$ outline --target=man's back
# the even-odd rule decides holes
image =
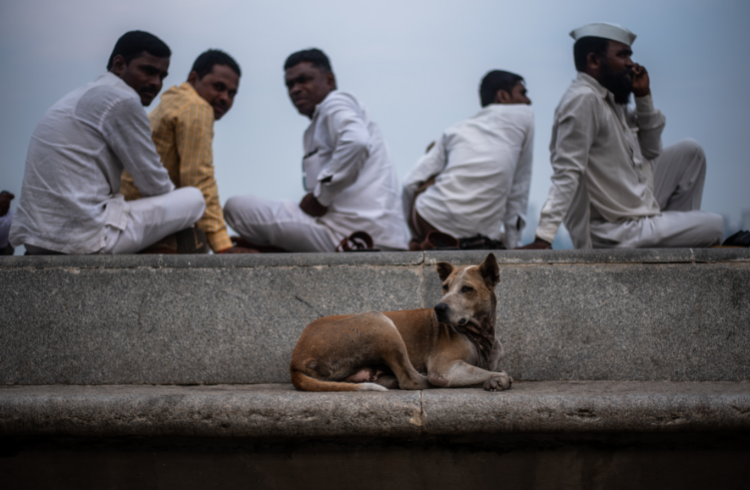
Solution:
[[[165,171],[140,164],[147,160],[137,146],[129,144],[149,128],[137,93],[114,74],[106,73],[93,82],[72,92],[61,99],[45,114],[32,135],[27,157],[22,193],[11,233],[11,240],[16,246],[24,243],[65,253],[89,253],[99,250],[103,245],[105,224],[121,225],[127,218],[123,212],[122,199],[111,199],[120,189],[120,176],[124,167],[139,163],[138,177],[144,184],[149,195],[161,194],[172,189]],[[134,153],[126,154],[121,150],[134,146]]]
[[[527,191],[530,178],[534,126],[533,111],[530,106],[523,104],[490,104],[471,118],[461,122],[446,130],[433,148],[418,163],[406,179],[406,185],[413,181],[424,181],[436,174],[435,184],[427,188],[417,199],[417,210],[422,217],[442,231],[457,237],[467,237],[482,234],[494,239],[499,239],[502,225],[508,213],[525,217],[527,193],[519,192],[517,196],[512,196],[512,188],[516,186]],[[506,209],[509,201],[513,201],[513,210]]]

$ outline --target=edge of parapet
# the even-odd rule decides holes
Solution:
[[[116,256],[85,255],[55,256],[21,256],[0,258],[0,269],[34,269],[83,268],[90,269],[147,268],[252,268],[285,267],[372,266],[415,266],[446,261],[459,265],[478,263],[490,252],[494,253],[500,265],[530,264],[681,264],[750,262],[750,249],[732,248],[710,249],[637,249],[615,250],[539,250],[535,251],[499,250],[351,253],[219,255],[138,255]]]

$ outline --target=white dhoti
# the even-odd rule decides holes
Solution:
[[[722,216],[700,210],[706,170],[706,160],[704,152],[698,143],[692,140],[684,140],[663,150],[660,156],[654,163],[654,195],[661,209],[661,215],[614,222],[608,222],[602,219],[592,219],[590,223],[590,232],[593,248],[615,248],[706,247],[720,244],[724,234],[724,224]]]
[[[290,252],[334,252],[339,241],[330,229],[302,211],[296,203],[289,201],[278,201],[268,200],[248,195],[229,198],[224,208],[224,216],[227,223],[245,239],[257,246],[275,246]]]
[[[200,190],[193,187],[184,187],[162,195],[142,198],[124,203],[127,219],[122,229],[111,225],[105,226],[105,246],[97,253],[104,254],[132,254],[144,249],[167,236],[189,227],[198,221],[205,211],[205,200]],[[25,246],[30,255],[49,254],[49,250],[29,245]],[[115,199],[122,199],[121,195]]]

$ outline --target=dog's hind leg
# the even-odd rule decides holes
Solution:
[[[384,326],[377,340],[380,349],[379,353],[385,363],[390,368],[397,379],[399,388],[410,390],[426,389],[430,387],[427,377],[416,371],[409,358],[406,346],[401,336],[396,327],[390,319],[384,315],[380,314],[379,320]]]

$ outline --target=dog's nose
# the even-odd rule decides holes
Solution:
[[[438,317],[444,316],[448,309],[448,305],[445,303],[437,303],[439,304],[435,305],[434,309]]]

